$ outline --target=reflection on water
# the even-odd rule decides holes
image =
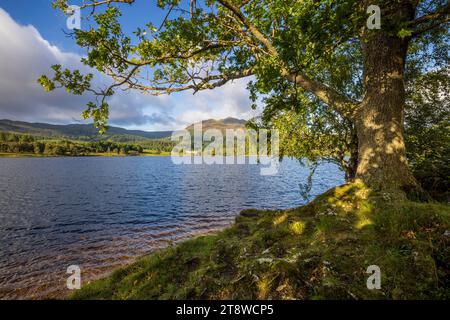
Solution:
[[[65,272],[68,265],[80,265],[82,272],[82,281],[103,275],[114,267],[127,263],[139,256],[191,236],[220,229],[231,223],[238,212],[246,208],[284,208],[302,205],[298,184],[306,182],[307,170],[293,160],[285,159],[278,174],[274,176],[261,176],[259,167],[255,165],[174,165],[169,157],[92,157],[86,158],[0,158],[0,298],[37,297],[59,294],[64,289],[67,276]],[[317,195],[333,186],[343,182],[343,175],[334,165],[324,164],[317,169],[312,195]]]

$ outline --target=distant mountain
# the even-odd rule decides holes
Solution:
[[[227,118],[218,120],[214,119],[210,119],[202,121],[202,130],[205,131],[209,129],[218,129],[224,132],[227,129],[245,129],[245,126],[247,122],[246,120],[238,119],[230,117]],[[191,125],[187,127],[186,126],[186,130],[192,131],[194,128],[194,124]]]
[[[32,123],[8,120],[0,120],[0,131],[2,131],[46,137],[52,137],[59,138],[63,137],[68,139],[89,140],[103,140],[107,139],[117,141],[136,141],[150,139],[158,139],[170,137],[173,131],[158,131],[150,132],[138,130],[129,130],[118,127],[110,127],[105,135],[101,136],[98,132],[98,129],[91,124],[79,124],[57,125],[42,123]]]
[[[33,123],[3,119],[0,122],[0,132],[7,132],[52,138],[62,138],[76,140],[110,140],[118,142],[123,142],[140,141],[150,139],[162,139],[171,137],[172,131],[154,131],[128,130],[123,128],[110,126],[105,135],[99,135],[98,130],[91,124],[79,124],[57,125],[42,123]],[[218,120],[214,119],[210,119],[202,121],[203,131],[210,129],[218,129],[224,132],[227,129],[244,129],[247,122],[248,121],[229,117],[227,118]],[[188,130],[193,130],[193,124],[185,128]]]

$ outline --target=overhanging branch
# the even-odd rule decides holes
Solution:
[[[450,21],[450,2],[445,5],[440,7],[436,11],[420,17],[412,21],[411,25],[413,29],[412,37],[418,36],[426,32],[436,28]]]
[[[329,106],[335,109],[344,116],[351,118],[356,110],[358,103],[352,100],[333,89],[321,83],[309,78],[306,74],[300,72],[296,73],[291,72],[287,67],[282,66],[282,75],[289,81],[296,83],[306,91],[311,93]],[[217,0],[221,5],[231,11],[237,18],[250,32],[258,41],[266,47],[270,55],[279,59],[279,55],[278,51],[269,39],[262,34],[258,29],[242,12],[239,7],[236,6],[227,0]]]
[[[201,77],[196,77],[197,82],[192,78],[188,82],[178,83],[174,80],[167,85],[146,85],[133,80],[133,74],[137,71],[133,68],[129,74],[124,76],[122,75],[110,75],[121,85],[126,85],[130,88],[140,90],[151,95],[171,94],[172,93],[193,90],[195,95],[196,92],[208,89],[212,89],[223,86],[230,81],[247,77],[253,74],[252,68],[221,74],[212,75]]]
[[[353,117],[355,112],[358,105],[358,101],[354,101],[338,92],[332,88],[327,86],[324,84],[311,79],[307,76],[301,73],[297,74],[294,74],[286,70],[283,70],[282,74],[285,78],[291,82],[298,84],[304,90],[313,94],[324,103],[333,108],[337,111],[343,116],[349,119]]]

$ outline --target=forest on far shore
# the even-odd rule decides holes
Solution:
[[[166,139],[157,139],[131,143],[108,141],[90,141],[90,142],[60,138],[49,138],[34,136],[26,134],[18,134],[14,133],[0,132],[0,153],[37,155],[58,156],[84,156],[100,154],[123,155],[139,155],[147,151],[153,154],[159,154],[165,152],[170,152],[174,143]]]

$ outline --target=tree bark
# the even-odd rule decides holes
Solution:
[[[364,74],[365,96],[354,118],[355,125],[358,137],[358,164],[356,177],[371,187],[377,190],[400,189],[407,191],[412,188],[417,189],[418,185],[411,172],[407,162],[403,132],[405,96],[404,73],[405,63],[409,40],[398,37],[395,28],[400,22],[413,20],[415,7],[409,1],[385,1],[382,10],[382,27],[378,30],[364,30],[362,36],[364,60]]]
[[[358,164],[358,137],[356,132],[353,128],[351,131],[351,141],[349,145],[350,156],[347,162],[346,161],[345,172],[345,180],[348,182],[353,181],[356,177],[357,170]]]

